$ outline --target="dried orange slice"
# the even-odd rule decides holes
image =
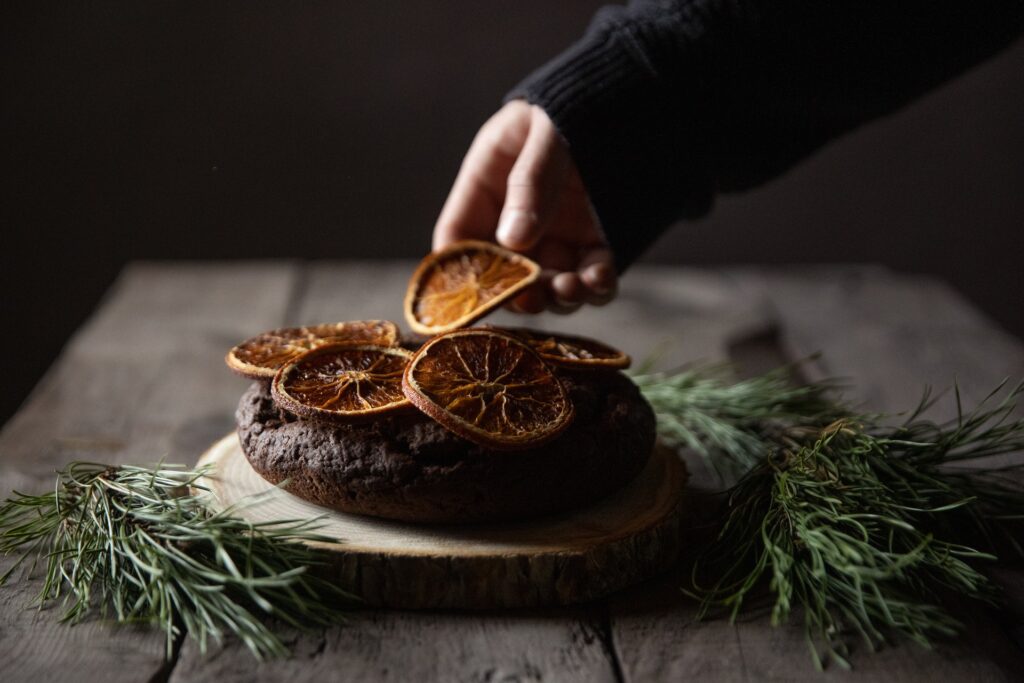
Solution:
[[[310,349],[328,343],[341,341],[384,346],[397,345],[398,329],[394,323],[381,320],[367,320],[323,324],[311,326],[278,329],[263,333],[247,340],[232,348],[225,358],[228,367],[244,376],[252,378],[271,378],[283,366]]]
[[[586,337],[569,335],[525,328],[497,328],[502,329],[520,338],[532,347],[541,357],[550,362],[561,366],[577,368],[592,368],[599,367],[621,369],[628,368],[632,359],[625,353],[603,343]]]
[[[357,421],[410,405],[402,390],[402,374],[412,354],[402,348],[344,343],[336,343],[321,346],[306,352],[281,368],[275,376],[271,386],[271,396],[278,406],[303,417],[312,417],[344,422]]]
[[[429,339],[414,356],[406,368],[402,385],[405,394],[415,406],[454,433],[483,446],[498,450],[511,450],[537,446],[557,436],[572,420],[574,409],[565,389],[544,361],[525,343],[509,335],[482,329],[471,329],[452,332]]]
[[[420,263],[409,283],[405,300],[405,316],[413,331],[427,335],[439,334],[466,326],[489,312],[536,280],[540,273],[540,266],[526,257],[493,244],[479,241],[460,241],[441,251],[429,255]]]

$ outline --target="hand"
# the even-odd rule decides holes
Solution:
[[[509,102],[483,125],[466,155],[434,230],[433,247],[435,251],[461,239],[495,241],[507,248],[529,255],[543,267],[541,278],[512,302],[511,309],[535,314],[546,308],[561,313],[573,312],[584,303],[602,305],[614,297],[617,280],[611,251],[601,230],[571,156],[544,110],[521,101]]]

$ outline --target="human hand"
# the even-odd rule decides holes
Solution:
[[[482,126],[468,151],[433,232],[433,247],[435,251],[463,238],[495,241],[509,249],[526,254],[538,262],[543,269],[540,279],[511,302],[511,309],[534,314],[546,308],[559,313],[573,312],[585,303],[602,305],[614,297],[617,282],[612,253],[600,228],[572,158],[544,110],[522,101],[510,101]]]

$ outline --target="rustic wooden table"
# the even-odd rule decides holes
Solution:
[[[979,609],[964,637],[931,652],[909,644],[855,657],[856,671],[814,672],[798,627],[771,628],[764,614],[749,615],[733,626],[723,621],[693,624],[694,604],[678,593],[678,578],[669,576],[595,604],[568,609],[499,613],[363,611],[354,614],[349,625],[312,634],[289,634],[294,659],[259,664],[233,640],[202,656],[191,641],[180,643],[173,661],[165,662],[162,635],[142,628],[117,628],[97,620],[70,628],[58,623],[58,612],[23,609],[39,584],[22,581],[0,591],[0,681],[140,681],[362,680],[555,681],[737,680],[852,678],[860,680],[1013,680],[1024,673],[1024,578],[1011,569],[998,570],[1009,586],[1010,612],[997,617]],[[46,489],[55,468],[74,458],[116,462],[193,462],[209,444],[232,428],[234,406],[245,384],[224,369],[222,357],[231,344],[262,329],[303,322],[378,317],[397,319],[410,263],[330,263],[265,262],[224,264],[142,263],[127,268],[92,319],[73,337],[56,363],[0,436],[0,491]],[[685,361],[733,358],[750,372],[822,350],[810,372],[849,378],[851,396],[878,410],[898,410],[913,406],[925,384],[946,388],[957,379],[966,402],[976,401],[1004,377],[1024,378],[1024,345],[991,324],[952,289],[927,278],[903,276],[872,267],[821,267],[778,272],[757,269],[705,270],[639,268],[629,274],[616,303],[567,318],[540,318],[538,324],[605,338],[641,359],[656,349],[665,368]],[[942,405],[937,413],[949,415],[954,406]]]

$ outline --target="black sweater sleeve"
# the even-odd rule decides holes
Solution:
[[[507,99],[523,98],[544,108],[568,144],[621,270],[637,258],[673,220],[705,214],[717,192],[745,189],[773,178],[836,136],[896,108],[1008,45],[1024,30],[1024,0],[636,0],[628,5],[602,8],[582,39],[511,91]]]

